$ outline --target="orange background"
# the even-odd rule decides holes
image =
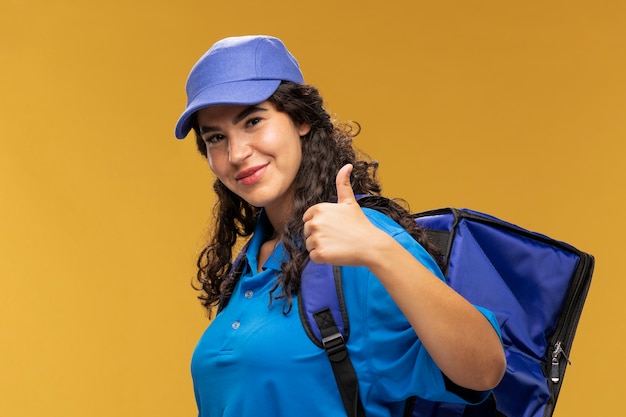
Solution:
[[[406,198],[415,212],[443,206],[471,207],[570,243],[596,256],[596,272],[577,333],[555,417],[621,415],[626,367],[622,354],[625,341],[626,286],[618,262],[623,257],[626,117],[626,4],[620,1],[408,1],[223,2],[191,1],[161,2],[112,0],[108,2],[1,0],[0,5],[0,125],[2,129],[0,167],[0,415],[15,417],[191,416],[196,414],[189,371],[190,353],[207,322],[190,286],[196,253],[204,239],[212,202],[212,176],[190,140],[175,141],[172,128],[184,106],[184,83],[190,67],[215,40],[230,35],[264,33],[281,37],[301,62],[307,81],[318,86],[338,119],[360,121],[363,130],[356,144],[381,162],[380,173],[386,196]]]

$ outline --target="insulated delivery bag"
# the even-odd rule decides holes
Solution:
[[[508,417],[547,417],[552,415],[560,391],[575,333],[591,281],[594,263],[594,257],[567,244],[521,228],[488,215],[471,210],[442,209],[418,214],[416,218],[417,223],[427,230],[432,241],[444,252],[447,268],[444,272],[451,286],[472,303],[492,310],[496,315],[501,328],[507,361],[507,371],[502,381],[494,390],[498,411]]]
[[[492,310],[498,317],[507,359],[507,371],[502,381],[494,390],[498,412],[508,417],[548,417],[552,415],[560,391],[575,333],[589,288],[594,266],[594,257],[567,244],[522,228],[485,214],[465,209],[440,209],[415,215],[417,223],[428,231],[430,239],[445,253],[445,275],[451,286],[472,303]]]
[[[435,403],[416,398],[408,399],[404,416],[425,417],[548,417],[552,416],[563,380],[575,333],[592,277],[594,258],[568,244],[522,228],[486,214],[466,209],[445,208],[416,214],[415,221],[426,230],[431,241],[439,247],[445,262],[444,274],[450,285],[472,303],[494,311],[500,325],[507,361],[506,374],[489,399],[479,406],[466,406],[457,404]],[[348,417],[364,415],[358,394],[358,380],[345,347],[345,341],[349,336],[349,325],[342,299],[340,268],[309,262],[303,272],[299,309],[303,324],[312,341],[327,352]]]

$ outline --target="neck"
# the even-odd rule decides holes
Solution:
[[[264,208],[266,215],[274,230],[274,237],[280,236],[285,225],[291,218],[293,214],[293,198],[289,196],[279,203]]]
[[[274,212],[266,210],[266,214],[269,221],[272,226],[273,232],[267,239],[273,240],[279,238],[282,233],[283,228],[285,224],[290,217],[290,213],[286,212]]]

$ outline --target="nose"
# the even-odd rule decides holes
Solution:
[[[250,145],[248,138],[244,135],[231,135],[228,142],[229,148],[228,150],[229,160],[232,164],[238,164],[242,162],[249,157],[252,153],[252,148]]]

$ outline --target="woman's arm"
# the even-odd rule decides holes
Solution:
[[[487,390],[496,386],[503,376],[506,362],[499,337],[487,319],[478,310],[425,267],[394,239],[369,221],[356,201],[349,181],[352,165],[346,165],[337,174],[338,204],[323,203],[313,206],[304,214],[306,246],[313,262],[350,266],[365,266],[379,279],[408,320],[423,344],[444,374],[459,386],[479,391]]]

